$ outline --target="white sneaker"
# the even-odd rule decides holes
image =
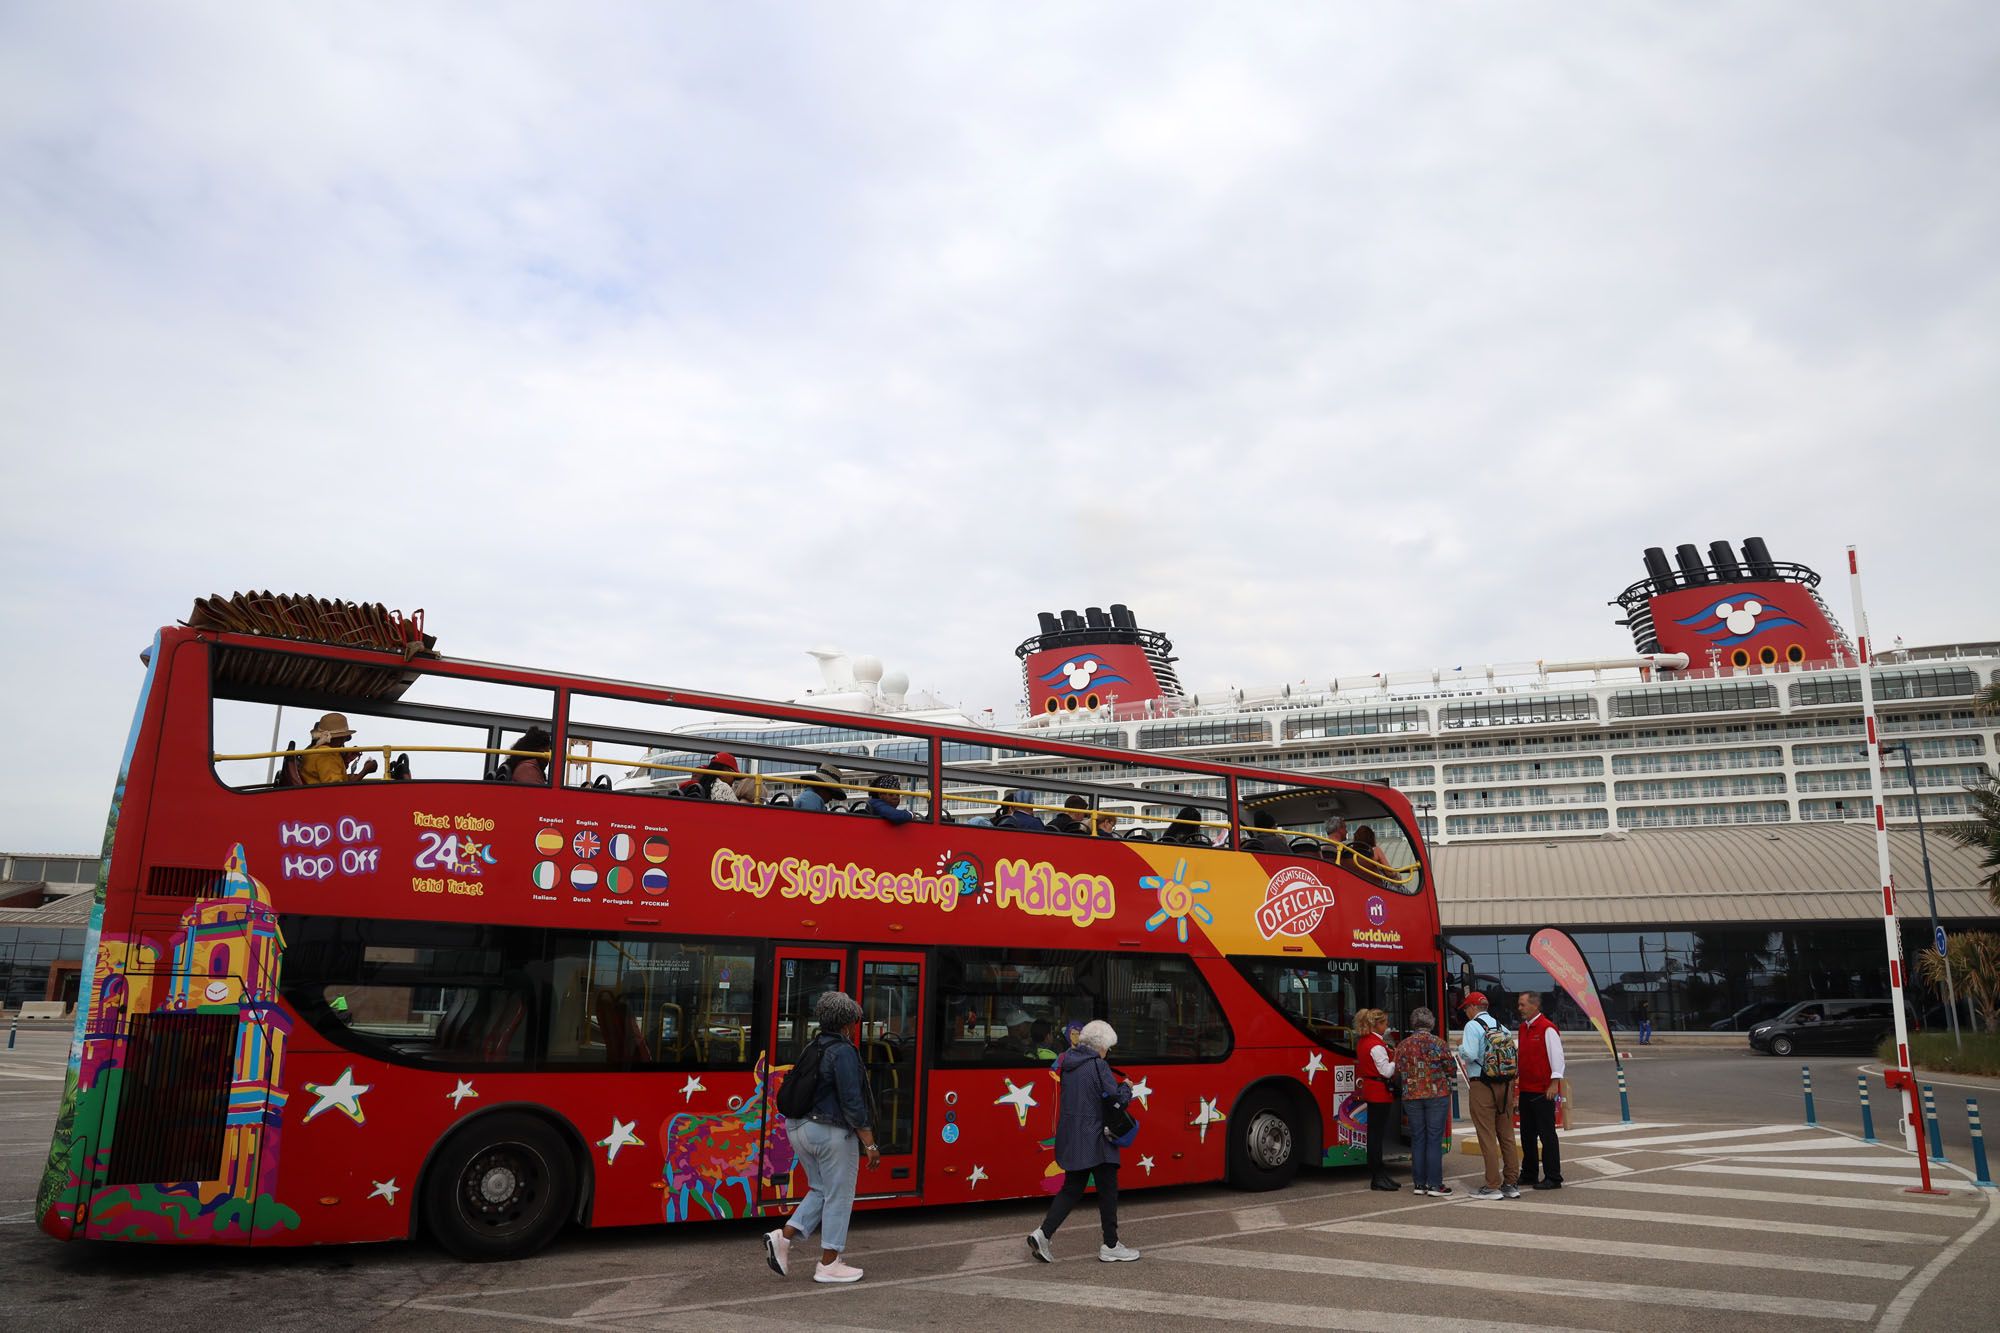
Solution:
[[[1499,1200],[1505,1197],[1501,1190],[1493,1187],[1481,1187],[1473,1192],[1471,1198],[1479,1200]]]
[[[819,1263],[815,1265],[814,1282],[841,1284],[857,1282],[863,1277],[863,1269],[846,1264],[843,1260],[838,1259],[832,1264]]]
[[[1417,1196],[1427,1197],[1431,1192],[1427,1187],[1415,1186],[1412,1191]]]
[[[1039,1227],[1035,1231],[1031,1232],[1026,1238],[1032,1257],[1044,1263],[1053,1263],[1053,1256],[1049,1241]]]
[[[787,1276],[790,1241],[784,1235],[781,1227],[765,1234],[764,1239],[768,1265],[780,1276]]]
[[[1099,1259],[1104,1262],[1117,1262],[1134,1261],[1140,1259],[1140,1253],[1122,1243],[1115,1245],[1100,1245]]]
[[[1521,1197],[1521,1193],[1517,1185],[1503,1185],[1501,1193],[1503,1198],[1511,1200],[1519,1200]]]

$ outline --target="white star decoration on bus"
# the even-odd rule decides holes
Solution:
[[[1143,1077],[1130,1085],[1132,1099],[1143,1107],[1149,1109],[1149,1100],[1152,1090],[1147,1079]]]
[[[606,1138],[597,1141],[597,1146],[607,1148],[607,1164],[613,1164],[619,1152],[624,1146],[644,1146],[643,1141],[635,1135],[636,1118],[630,1122],[621,1121],[614,1115],[612,1130]]]
[[[353,1066],[347,1066],[336,1081],[326,1084],[304,1083],[304,1090],[318,1099],[306,1113],[302,1121],[308,1123],[329,1109],[337,1109],[359,1125],[365,1122],[365,1113],[360,1104],[360,1097],[372,1089],[372,1085],[358,1085],[353,1080]]]
[[[1150,1176],[1155,1168],[1155,1161],[1150,1155],[1139,1158],[1138,1165]]]
[[[1033,1081],[1025,1085],[1015,1085],[1011,1080],[1003,1079],[1008,1090],[1006,1094],[995,1099],[994,1105],[1010,1105],[1015,1109],[1019,1125],[1025,1127],[1029,1108],[1039,1105],[1032,1095]]]
[[[1199,1110],[1189,1126],[1199,1128],[1201,1141],[1205,1143],[1207,1127],[1211,1124],[1226,1120],[1226,1115],[1217,1108],[1217,1099],[1207,1098],[1199,1098]]]
[[[1307,1075],[1309,1087],[1318,1073],[1327,1071],[1321,1052],[1314,1051],[1309,1054],[1308,1059],[1301,1072]]]
[[[455,1089],[446,1095],[447,1099],[452,1101],[455,1110],[461,1106],[463,1101],[468,1098],[478,1098],[480,1094],[475,1090],[470,1080],[458,1080]]]
[[[372,1182],[374,1188],[368,1197],[372,1199],[379,1197],[392,1206],[395,1204],[397,1194],[401,1188],[394,1177],[385,1182],[380,1181]]]
[[[1172,876],[1150,875],[1140,877],[1140,888],[1158,892],[1160,896],[1160,908],[1145,921],[1145,928],[1150,933],[1170,920],[1174,921],[1179,941],[1186,944],[1188,937],[1187,919],[1191,914],[1204,924],[1212,924],[1214,919],[1209,909],[1195,899],[1212,891],[1209,882],[1203,879],[1189,884],[1187,861],[1179,859]]]
[[[691,1102],[692,1095],[697,1092],[706,1091],[705,1085],[698,1076],[689,1075],[680,1091],[684,1097],[684,1102]]]
[[[968,1187],[975,1190],[978,1185],[987,1179],[987,1174],[982,1165],[974,1164],[967,1178]]]

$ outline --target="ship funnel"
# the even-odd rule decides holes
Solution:
[[[1764,539],[1760,537],[1751,537],[1743,540],[1743,552],[1753,578],[1771,578],[1776,576],[1776,570]]]
[[[1111,622],[1101,607],[1088,607],[1085,611],[1086,621],[1089,628],[1093,630],[1109,629]]]
[[[1080,631],[1084,629],[1084,622],[1075,610],[1066,609],[1061,612],[1062,628],[1067,631]]]
[[[1109,609],[1110,614],[1114,627],[1128,630],[1136,628],[1136,621],[1128,607],[1123,604],[1113,604]]]
[[[1675,579],[1672,566],[1662,548],[1652,547],[1644,551],[1644,562],[1648,575],[1659,589],[1666,590],[1674,587]]]
[[[1742,573],[1730,543],[1724,539],[1710,542],[1709,551],[1711,564],[1719,580],[1725,582],[1736,582],[1742,580]]]
[[[1060,632],[1060,623],[1055,614],[1047,612],[1038,612],[1040,631],[1043,635],[1052,635]]]
[[[1684,586],[1691,587],[1702,585],[1710,581],[1698,548],[1690,543],[1677,546],[1676,558],[1682,573]]]

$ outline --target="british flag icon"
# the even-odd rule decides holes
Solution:
[[[598,834],[593,831],[585,830],[575,834],[572,843],[573,854],[580,860],[594,859],[599,853],[602,845]]]

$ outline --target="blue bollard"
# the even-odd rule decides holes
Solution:
[[[1629,1103],[1626,1073],[1620,1065],[1617,1071],[1617,1078],[1621,1115],[1621,1122],[1629,1124],[1632,1120]]]
[[[1452,1121],[1455,1123],[1462,1119],[1457,1085],[1455,1081],[1451,1084],[1450,1099],[1450,1114]]]
[[[1812,1087],[1811,1077],[1809,1067],[1803,1065],[1801,1068],[1805,1115],[1804,1123],[1808,1126],[1817,1126]]]
[[[1857,1081],[1861,1111],[1864,1143],[1873,1144],[1878,1142],[1874,1130],[1870,1101],[1868,1077],[1864,1074],[1857,1076]]]
[[[1923,1106],[1929,1141],[1929,1159],[1934,1162],[1946,1162],[1941,1147],[1941,1136],[1935,1101],[1935,1094],[1932,1085],[1923,1085],[1922,1090]]]
[[[7,1046],[9,1050],[15,1049],[18,1026],[18,1019],[19,1015],[17,1010],[10,1017]]]
[[[1983,1138],[1979,1108],[1976,1099],[1968,1098],[1966,1102],[1977,1185],[1986,1188],[1996,1188],[1990,1176]]]

